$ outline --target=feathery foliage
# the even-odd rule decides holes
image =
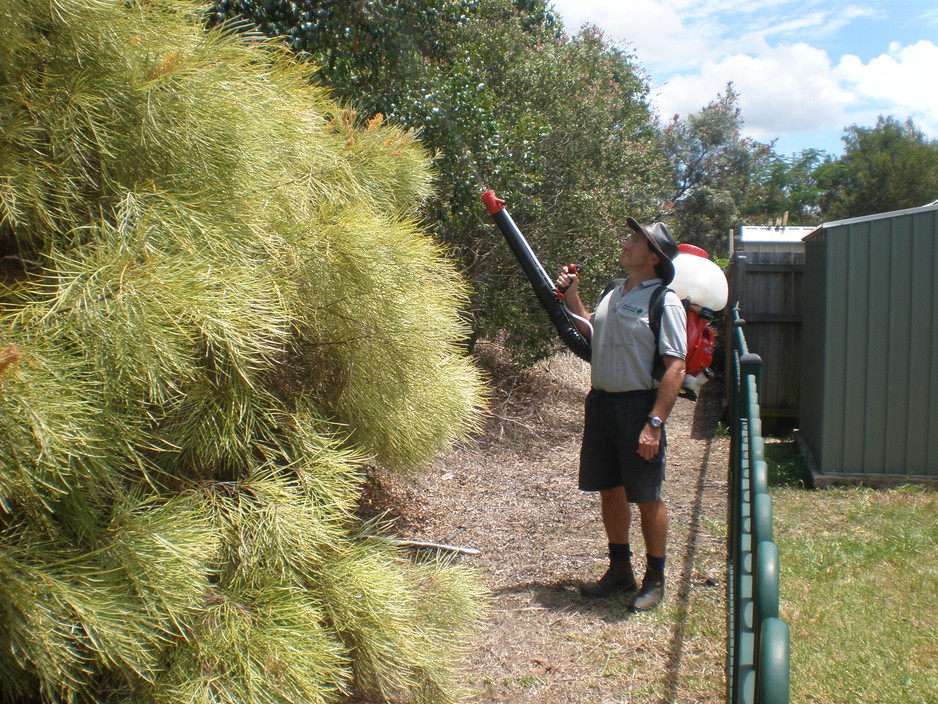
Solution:
[[[481,589],[463,568],[449,563],[414,563],[385,543],[367,539],[354,515],[363,466],[369,460],[412,473],[444,446],[475,427],[482,391],[480,375],[464,355],[466,286],[416,218],[430,190],[429,158],[413,136],[376,118],[363,123],[308,81],[313,73],[268,42],[203,28],[204,8],[182,0],[52,0],[0,0],[0,262],[0,699],[11,702],[334,702],[356,687],[421,701],[445,702],[455,697],[452,642],[459,642],[478,619]]]

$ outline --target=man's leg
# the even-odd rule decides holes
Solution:
[[[631,509],[623,487],[617,487],[600,491],[601,511],[603,525],[608,539],[610,564],[609,568],[601,579],[581,587],[581,592],[584,596],[595,597],[604,597],[618,591],[634,591],[637,587],[631,565],[630,556],[629,537],[631,518]]]
[[[609,543],[618,544],[629,544],[629,538],[631,518],[631,508],[627,500],[624,487],[619,486],[614,488],[600,491],[602,521]]]
[[[646,550],[650,555],[663,558],[665,556],[668,525],[667,511],[663,500],[659,499],[655,501],[638,504],[642,532],[645,542]]]
[[[642,531],[646,546],[648,564],[641,588],[632,601],[632,609],[638,611],[647,611],[658,605],[664,594],[664,574],[668,521],[666,508],[662,499],[638,504]]]

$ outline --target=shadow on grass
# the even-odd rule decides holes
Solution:
[[[677,603],[676,618],[668,648],[665,682],[664,701],[671,703],[676,702],[679,688],[686,630],[690,611],[689,606],[691,582],[697,557],[703,499],[712,444],[712,432],[703,455],[701,470],[698,475],[690,526],[690,534],[685,551],[677,595]]]
[[[631,595],[627,593],[615,594],[607,598],[591,598],[582,596],[579,589],[583,582],[573,580],[535,581],[503,587],[492,592],[497,596],[512,594],[531,594],[535,601],[549,611],[582,614],[591,614],[609,622],[621,621],[632,616],[627,606]]]

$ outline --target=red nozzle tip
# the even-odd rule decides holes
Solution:
[[[494,215],[495,214],[504,208],[504,201],[496,197],[494,191],[490,189],[484,192],[481,197],[485,204],[490,215]]]

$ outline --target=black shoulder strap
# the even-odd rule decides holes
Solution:
[[[652,375],[655,380],[660,381],[664,373],[664,364],[659,349],[661,320],[663,315],[664,301],[666,292],[672,290],[662,283],[653,292],[649,301],[649,326],[654,336],[654,359]]]
[[[660,327],[664,304],[665,292],[672,290],[662,283],[652,294],[649,303],[649,325],[655,337],[655,344],[656,354],[660,335]]]

